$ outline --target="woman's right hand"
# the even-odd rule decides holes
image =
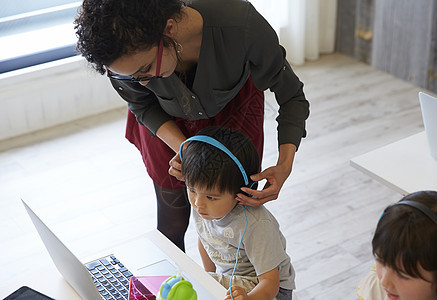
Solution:
[[[181,172],[181,161],[179,153],[179,151],[169,162],[170,167],[168,173],[176,178],[181,181],[184,181],[184,179]]]
[[[184,181],[181,171],[181,161],[179,153],[179,149],[182,142],[186,140],[186,138],[173,120],[170,120],[163,124],[157,131],[156,135],[173,150],[176,154],[169,162],[170,167],[168,171],[169,174],[175,177],[180,181]]]

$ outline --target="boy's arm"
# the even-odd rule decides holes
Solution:
[[[277,267],[267,272],[258,276],[259,283],[255,287],[252,291],[248,293],[248,299],[252,300],[259,299],[273,299],[277,294],[279,290],[279,272]]]
[[[205,271],[210,272],[214,272],[216,271],[216,267],[214,263],[212,261],[204,248],[202,243],[201,242],[199,237],[198,239],[198,247],[199,251]]]
[[[259,283],[255,287],[252,291],[247,294],[244,289],[237,286],[232,286],[233,296],[234,300],[262,300],[271,299],[275,298],[279,290],[279,275],[278,268],[274,268],[274,269],[263,274],[258,276]],[[231,299],[228,289],[225,300]]]

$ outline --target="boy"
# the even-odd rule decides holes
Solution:
[[[437,258],[436,254],[437,244],[437,191],[419,191],[405,196],[398,202],[386,208],[379,220],[372,241],[373,253],[376,259],[376,268],[369,273],[359,284],[357,294],[361,300],[386,300],[390,299],[407,300],[437,300]]]
[[[240,188],[248,184],[249,175],[258,173],[260,162],[257,150],[248,138],[238,131],[216,127],[210,127],[202,130],[185,144],[181,144],[181,149],[186,148],[181,156],[182,160],[182,172],[187,186],[189,199],[193,209],[193,215],[199,237],[199,250],[205,270],[211,273],[224,287],[229,288],[226,299],[231,299],[230,290],[234,299],[291,299],[292,291],[295,287],[294,280],[294,270],[285,249],[286,241],[279,229],[279,225],[275,218],[264,206],[254,207],[239,205],[236,199],[236,195]],[[235,261],[238,254],[238,262]],[[218,141],[219,145],[213,144]]]

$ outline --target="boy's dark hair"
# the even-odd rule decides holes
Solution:
[[[241,187],[245,185],[242,173],[235,162],[224,152],[216,147],[206,143],[197,141],[190,141],[183,154],[182,165],[182,173],[185,179],[185,183],[190,187],[199,186],[210,189],[215,188],[220,192],[228,192],[235,194],[239,192]],[[232,129],[219,127],[210,127],[200,130],[197,135],[204,135],[209,136],[219,141],[235,155],[242,165],[248,177],[259,172],[260,165],[260,159],[256,148],[247,136],[240,132]]]
[[[420,273],[419,266],[433,274],[433,287],[437,296],[437,225],[433,221],[417,208],[405,205],[394,204],[386,208],[378,223],[372,242],[373,254],[385,265],[391,268],[400,274],[405,273],[412,277],[424,279]],[[401,200],[408,200],[417,202],[426,205],[435,213],[437,212],[437,191],[420,191],[406,196]]]
[[[82,54],[93,67],[97,71],[103,75],[106,71],[104,67],[110,65],[116,60],[122,56],[128,54],[132,54],[136,51],[141,50],[147,50],[157,45],[162,38],[164,43],[167,48],[169,45],[176,46],[174,41],[167,36],[163,35],[167,20],[172,18],[178,20],[181,16],[181,9],[185,3],[181,0],[84,0],[74,21],[77,39],[77,51]]]

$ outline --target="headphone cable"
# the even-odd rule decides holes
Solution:
[[[245,234],[248,227],[248,222],[246,210],[246,205],[243,205],[244,211],[245,216],[246,224],[244,231],[239,243],[238,250],[237,248],[236,260],[232,274],[230,280],[230,288],[229,286],[230,291],[231,299],[234,300],[232,293],[232,279],[234,276],[238,262],[239,253],[243,238]]]

